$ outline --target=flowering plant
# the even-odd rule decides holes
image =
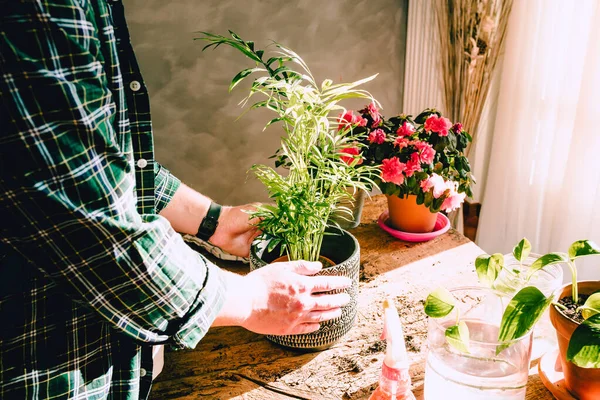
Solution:
[[[399,115],[386,120],[375,103],[371,103],[356,114],[349,110],[339,117],[339,129],[349,125],[357,132],[365,132],[364,139],[355,147],[344,150],[349,155],[348,162],[361,153],[364,164],[379,168],[379,175],[375,180],[382,192],[388,195],[396,195],[402,198],[411,195],[416,195],[418,204],[423,204],[433,212],[443,211],[449,212],[459,208],[466,196],[472,197],[471,185],[474,181],[470,171],[469,162],[463,152],[472,138],[462,127],[460,123],[453,124],[434,109],[426,109],[414,119],[408,115]]]

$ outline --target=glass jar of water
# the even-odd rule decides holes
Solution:
[[[452,399],[471,400],[523,400],[525,397],[532,343],[532,333],[509,342],[502,343],[498,341],[499,328],[502,315],[511,297],[506,294],[492,289],[480,287],[462,287],[450,291],[456,300],[456,307],[460,312],[460,320],[467,324],[470,334],[469,353],[464,353],[450,346],[445,336],[446,329],[457,322],[456,310],[452,311],[447,317],[439,319],[429,318],[428,337],[428,352],[426,366],[424,395],[426,400]],[[508,345],[497,354],[499,346]]]

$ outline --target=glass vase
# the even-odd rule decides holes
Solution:
[[[425,400],[453,399],[470,400],[523,400],[525,397],[532,343],[531,333],[510,342],[502,343],[498,341],[499,326],[503,312],[510,299],[506,294],[488,288],[478,287],[462,287],[450,291],[457,300],[457,306],[460,310],[460,320],[464,321],[469,328],[470,336],[469,353],[464,353],[450,346],[445,336],[446,328],[456,324],[456,312],[452,311],[449,316],[441,319],[429,318],[428,335],[427,341],[428,347],[426,366],[424,396]],[[502,345],[508,346],[496,355],[497,348]]]

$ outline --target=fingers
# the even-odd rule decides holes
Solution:
[[[313,311],[308,314],[306,318],[306,323],[319,323],[327,321],[333,319],[341,317],[343,311],[339,308],[325,311]]]
[[[320,328],[320,324],[318,323],[304,323],[306,324],[301,324],[296,326],[291,330],[289,334],[302,334],[311,333],[316,331]]]
[[[338,290],[347,288],[351,286],[353,281],[349,278],[341,276],[317,276],[309,278],[309,283],[310,284],[306,285],[310,287],[312,293],[327,292],[327,291]]]
[[[312,304],[311,311],[317,311],[330,310],[342,307],[349,303],[351,299],[347,293],[338,293],[340,294],[326,295],[318,295],[312,296],[312,300],[314,303]]]
[[[319,262],[312,262],[301,260],[286,262],[288,268],[292,271],[298,274],[305,275],[313,275],[319,272],[322,268],[322,264]]]

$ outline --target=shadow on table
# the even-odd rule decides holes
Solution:
[[[282,398],[277,394],[277,388],[267,384],[289,372],[300,368],[321,353],[304,353],[287,350],[268,341],[264,337],[240,328],[224,327],[211,329],[194,350],[174,351],[165,353],[165,367],[153,386],[151,399],[173,399],[187,396],[225,399],[239,396],[251,391],[262,391],[273,395],[262,398]]]
[[[361,281],[368,281],[379,275],[404,266],[424,258],[438,254],[470,242],[470,240],[455,230],[451,229],[446,233],[430,241],[419,243],[413,243],[402,241],[391,236],[380,228],[377,223],[379,216],[388,208],[385,196],[379,195],[366,200],[360,225],[350,231],[359,241],[361,248]]]

